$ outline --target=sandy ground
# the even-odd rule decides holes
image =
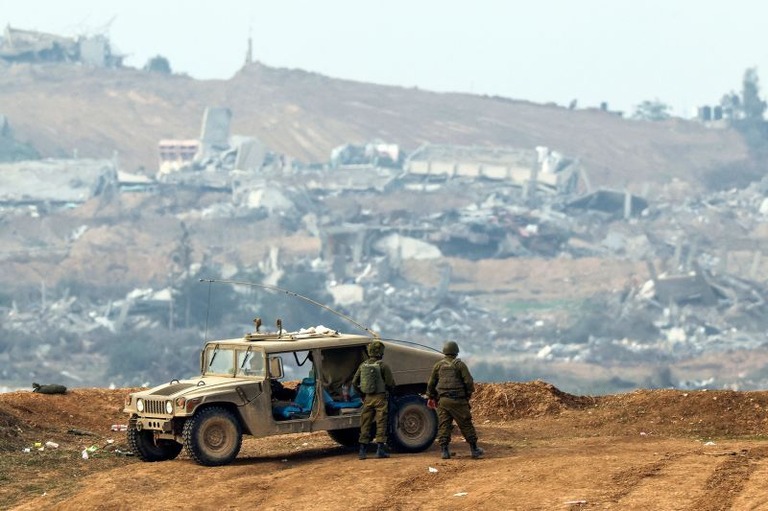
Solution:
[[[129,455],[123,432],[111,432],[111,425],[126,422],[121,403],[129,389],[72,389],[65,395],[46,396],[24,391],[0,395],[0,449],[4,454],[0,476],[0,508],[19,510],[58,509],[186,509],[314,509],[407,510],[485,509],[534,510],[571,509],[648,509],[685,510],[768,509],[768,497],[763,482],[768,474],[768,439],[764,437],[768,392],[646,390],[608,396],[571,396],[544,382],[481,384],[472,405],[486,457],[477,461],[470,458],[468,446],[457,436],[452,444],[455,458],[441,461],[437,446],[419,454],[394,454],[390,459],[361,461],[320,432],[263,439],[247,438],[237,459],[229,466],[209,468],[196,465],[184,452],[177,460],[146,464]],[[38,450],[33,443],[57,442],[60,447]],[[80,452],[91,444],[97,448],[86,460]]]

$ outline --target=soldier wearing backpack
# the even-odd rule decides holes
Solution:
[[[368,446],[371,439],[371,429],[375,418],[376,430],[375,441],[377,445],[376,457],[388,459],[389,455],[386,449],[388,418],[388,392],[394,389],[395,383],[391,369],[382,360],[384,349],[384,344],[377,340],[370,343],[367,349],[369,358],[359,366],[353,378],[353,385],[360,395],[364,396],[361,415],[361,429],[359,439],[359,459],[366,459]]]
[[[454,419],[457,424],[463,436],[470,446],[470,453],[472,458],[480,458],[484,451],[477,446],[477,434],[472,421],[469,401],[474,391],[474,382],[468,368],[464,362],[457,358],[459,351],[458,344],[454,341],[446,341],[442,351],[445,357],[436,363],[432,371],[427,387],[428,406],[436,408],[438,417],[438,433],[437,440],[441,447],[441,459],[450,459],[449,446]]]

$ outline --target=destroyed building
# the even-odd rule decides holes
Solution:
[[[414,181],[444,180],[454,178],[485,179],[506,182],[535,191],[539,189],[568,193],[574,190],[580,178],[578,163],[544,147],[529,149],[502,147],[486,147],[425,144],[409,155],[404,164],[405,170]]]
[[[164,237],[147,250],[147,259],[172,275],[101,302],[47,298],[43,316],[66,322],[63,338],[77,331],[119,335],[129,331],[141,334],[179,324],[198,329],[205,314],[191,314],[183,296],[195,293],[194,282],[212,275],[300,288],[312,296],[327,296],[330,304],[385,335],[409,338],[436,347],[448,336],[468,339],[462,350],[501,371],[533,363],[670,364],[709,350],[748,348],[760,344],[767,314],[758,245],[747,255],[734,250],[759,231],[767,211],[768,185],[677,201],[647,198],[628,190],[592,189],[577,160],[545,147],[524,148],[427,145],[407,156],[395,143],[345,144],[326,161],[311,165],[290,165],[253,138],[230,135],[231,111],[225,107],[205,110],[199,139],[160,140],[157,176],[141,176],[114,169],[114,162],[44,161],[0,168],[3,205],[33,205],[38,216],[54,209],[48,205],[71,207],[114,192],[132,197],[121,204],[141,226],[119,225],[122,235],[160,222],[184,233],[183,238]],[[591,307],[540,311],[503,309],[517,288],[531,284],[523,277],[507,279],[500,269],[492,286],[471,281],[486,262],[541,261],[546,273],[561,262],[593,258],[646,263],[647,270],[631,273],[624,289],[612,289],[592,298]],[[236,318],[262,314],[270,306],[264,297],[237,295],[227,303],[230,334],[238,336]],[[15,304],[4,311],[2,328],[16,333],[31,326],[38,314]],[[98,233],[88,232],[90,219],[77,219],[82,223],[62,244],[94,236],[93,244],[99,247]],[[720,253],[713,226],[735,237],[729,256]],[[129,246],[127,259],[141,259],[140,246]],[[381,165],[384,151],[403,165]],[[717,384],[756,385],[746,378]],[[754,272],[736,271],[737,263],[753,268]],[[590,277],[567,275],[568,283]],[[524,299],[535,302],[535,288]],[[12,253],[6,260],[26,258]]]
[[[117,172],[112,160],[77,159],[63,160],[45,159],[0,164],[0,206],[7,208],[30,207],[37,214],[41,211],[50,211],[64,207],[74,207],[83,203],[96,196],[117,192]]]
[[[77,63],[95,67],[117,68],[122,66],[124,56],[115,52],[108,38],[103,35],[72,37],[68,37],[45,33],[37,31],[16,29],[7,24],[0,42],[0,60],[9,63],[47,63],[54,62]]]

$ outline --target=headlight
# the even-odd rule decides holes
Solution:
[[[142,399],[137,399],[136,403],[136,407],[138,412],[143,413],[144,409],[144,400]]]
[[[165,405],[165,409],[167,414],[173,414],[174,409],[173,406],[173,402],[169,400],[170,401],[166,401]]]

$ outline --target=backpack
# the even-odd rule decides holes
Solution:
[[[381,365],[382,361],[366,362],[361,363],[360,370],[360,390],[365,394],[376,394],[385,392],[385,383],[382,374]]]

